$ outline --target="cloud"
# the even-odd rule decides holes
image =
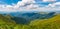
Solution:
[[[24,6],[29,4],[30,6],[32,2],[33,4],[34,2],[30,0],[31,1],[25,0],[27,1],[23,0],[20,2],[20,1],[13,7],[17,8],[24,7]]]
[[[55,2],[57,0],[43,0],[43,2]]]
[[[16,4],[12,6],[13,5],[0,5],[0,10],[4,11],[8,11],[12,10],[16,11],[14,10],[26,11],[29,9],[29,10],[35,8],[40,7],[38,5],[34,4],[35,2],[35,0],[23,0],[21,1],[20,1]]]
[[[35,0],[21,0],[23,1],[19,1],[17,4],[17,6],[23,6],[27,4],[30,4],[35,3]]]
[[[52,3],[54,4],[49,4],[49,5],[44,7],[40,7],[40,5],[36,4],[35,0],[21,0],[23,1],[19,1],[17,4],[9,5],[1,5],[0,3],[0,11],[6,12],[10,12],[23,11],[49,11],[47,12],[52,11],[60,11],[60,7],[55,8],[57,7],[54,6],[59,5],[60,5],[60,2]],[[45,1],[50,1],[48,2],[52,1],[56,1],[54,0],[42,0]]]
[[[57,3],[50,4],[47,6],[56,7],[60,7],[60,2],[55,2]]]

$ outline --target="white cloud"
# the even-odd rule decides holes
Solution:
[[[23,1],[19,1],[17,4],[17,6],[23,6],[27,4],[30,4],[35,3],[35,0],[21,0]]]
[[[43,0],[43,2],[55,2],[57,0]]]
[[[19,1],[16,5],[12,6],[17,9],[21,8],[21,7],[27,9],[28,7],[28,9],[36,6],[35,5],[34,3],[36,3],[35,0],[21,0],[23,1]],[[26,7],[27,8],[25,8],[25,7]]]
[[[47,6],[56,7],[60,7],[60,2],[55,2],[57,3],[50,4]]]
[[[34,4],[35,2],[35,0],[21,0],[23,1],[19,1],[16,5],[10,6],[12,5],[2,5],[0,6],[0,10],[9,10],[7,11],[12,10],[18,10],[23,11],[24,8],[25,10],[28,9],[34,8],[39,6]],[[25,7],[25,5],[26,5],[26,6]]]
[[[56,8],[55,5],[60,5],[60,3],[49,4],[48,7],[41,7],[37,4],[33,4],[36,3],[35,0],[23,0],[21,1],[20,1],[16,4],[12,6],[13,5],[0,5],[0,11],[8,12],[12,12],[21,11],[60,11],[60,7]],[[45,0],[47,1],[49,1],[47,0]],[[51,0],[49,0],[50,2]],[[51,1],[55,1],[53,0]],[[51,7],[50,8],[50,6],[51,6]]]

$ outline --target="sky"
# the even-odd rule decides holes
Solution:
[[[60,11],[60,0],[0,0],[0,11],[8,12],[12,12],[21,11],[49,11],[47,12],[52,11]]]

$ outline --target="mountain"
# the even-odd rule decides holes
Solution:
[[[22,12],[12,12],[10,13],[5,13],[2,15],[6,16],[4,15],[9,15],[13,17],[12,20],[13,20],[17,23],[24,24],[26,24],[33,20],[40,19],[47,19],[52,17],[56,15],[53,15],[56,13],[54,12],[47,13],[46,11],[46,13],[44,12],[45,13],[39,12],[24,12],[26,13]]]
[[[54,16],[55,12],[51,12],[46,14],[47,13],[44,14],[40,13],[36,12],[38,13],[33,12],[29,12],[25,13],[15,12],[17,13],[13,12],[15,13],[9,13],[9,15],[16,17],[27,18],[31,19],[32,18],[36,18],[34,19],[41,18],[45,18],[43,17],[47,18],[48,17],[49,18],[53,16]]]
[[[15,12],[17,13],[10,13],[8,14],[14,17],[15,18],[11,18],[17,22],[15,23],[26,24],[33,20],[40,19],[47,19],[52,17],[55,16],[55,12],[51,12],[46,14],[47,13],[42,14],[37,12],[38,13],[32,12],[33,13],[29,12],[25,13]]]

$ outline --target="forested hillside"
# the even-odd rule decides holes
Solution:
[[[0,29],[60,29],[60,14],[55,15],[49,18],[42,19],[45,17],[37,19],[29,21],[24,18],[22,18],[14,17],[10,15],[6,15],[0,14]],[[49,16],[49,15],[48,14],[48,16]],[[50,14],[50,16],[51,16],[51,15]],[[27,23],[26,24],[26,22],[27,22]]]

